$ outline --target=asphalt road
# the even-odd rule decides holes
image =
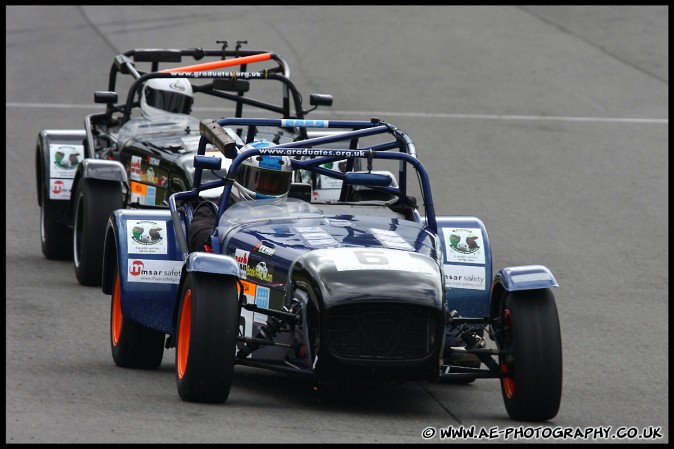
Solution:
[[[548,442],[669,442],[668,340],[668,6],[206,6],[11,6],[6,8],[6,443],[447,443],[438,437],[422,439],[424,428],[521,429],[524,433],[479,442],[510,441],[548,429],[589,430],[589,439],[541,439]],[[304,381],[273,372],[237,367],[230,399],[220,406],[181,402],[175,386],[172,349],[157,372],[126,370],[113,365],[108,340],[109,298],[98,289],[78,286],[71,262],[47,261],[41,254],[34,168],[35,142],[40,129],[80,129],[85,115],[102,109],[93,103],[93,91],[107,89],[107,76],[114,55],[133,48],[217,47],[216,40],[249,40],[248,48],[272,50],[287,59],[300,91],[333,94],[334,106],[309,118],[365,120],[375,116],[394,123],[413,137],[421,161],[429,170],[438,214],[477,216],[484,221],[490,236],[495,267],[536,263],[550,267],[561,286],[555,290],[564,347],[564,385],[560,413],[545,425],[509,421],[497,381],[486,379],[464,386],[412,383],[364,397],[346,397],[333,404],[317,403]],[[611,439],[622,427],[648,438]],[[217,111],[197,107],[194,114],[206,118]]]

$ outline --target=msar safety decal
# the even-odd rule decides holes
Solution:
[[[486,281],[485,268],[483,267],[456,265],[450,265],[444,264],[444,275],[446,287],[454,288],[480,290],[485,290],[486,286]]]
[[[128,259],[128,274],[127,278],[128,282],[151,283],[166,283],[177,284],[179,283],[183,262],[181,261],[169,261],[145,259]]]
[[[133,220],[129,220],[127,224],[128,247],[127,249],[128,253],[151,254],[168,254],[167,235],[167,227],[165,221]]]
[[[446,228],[442,230],[447,263],[448,262],[473,263],[485,264],[485,255],[484,253],[482,233],[481,229],[471,228]]]
[[[71,193],[73,181],[72,179],[50,179],[50,186],[49,197],[50,199],[69,200]]]

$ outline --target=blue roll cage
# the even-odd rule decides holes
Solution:
[[[224,187],[219,203],[217,217],[218,221],[228,206],[235,173],[242,161],[256,155],[263,154],[283,155],[291,157],[293,170],[309,170],[347,182],[347,174],[321,167],[325,163],[358,157],[368,159],[368,170],[371,170],[373,159],[401,160],[398,178],[398,187],[376,187],[403,199],[407,196],[407,162],[415,168],[420,182],[426,218],[425,225],[430,232],[437,235],[438,229],[428,173],[416,156],[416,148],[410,137],[393,125],[374,118],[368,121],[242,118],[224,118],[216,121],[202,121],[201,136],[195,161],[193,190],[175,193],[169,197],[169,207],[184,260],[188,253],[186,239],[177,205],[181,202],[185,203],[188,223],[192,219],[189,201],[197,198],[200,191],[217,187]],[[349,131],[283,144],[261,149],[251,149],[238,153],[233,159],[226,176],[211,182],[201,183],[203,168],[200,162],[204,161],[206,147],[209,143],[223,151],[227,143],[220,139],[220,133],[204,132],[206,122],[211,126],[215,124],[221,127],[248,127],[247,143],[253,140],[258,127],[305,128],[331,128],[352,129]],[[357,146],[360,138],[379,134],[392,134],[393,140],[359,148]],[[350,140],[349,149],[313,148],[318,145],[322,145]],[[319,156],[312,159],[296,160],[292,157],[301,155]],[[398,148],[398,152],[388,151]]]

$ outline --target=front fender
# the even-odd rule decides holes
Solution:
[[[83,179],[93,179],[114,182],[119,182],[128,185],[128,181],[127,174],[123,165],[118,161],[99,159],[84,159],[78,164],[70,192],[70,199],[68,213],[71,220],[74,220],[75,196],[78,185]]]
[[[83,178],[90,178],[102,180],[115,181],[126,183],[128,182],[127,174],[122,163],[118,161],[101,159],[84,159],[78,169],[78,174]]]
[[[217,274],[229,275],[237,277],[239,276],[239,267],[238,263],[233,257],[224,255],[205,252],[192,252],[187,258],[185,262],[185,272],[191,272],[196,271]]]
[[[185,261],[177,289],[177,293],[172,315],[172,323],[174,327],[176,326],[180,303],[180,299],[178,296],[182,290],[186,275],[190,272],[199,272],[216,274],[234,277],[239,280],[240,269],[237,261],[233,257],[214,253],[197,251],[189,254]]]
[[[558,283],[550,270],[546,267],[542,265],[529,265],[525,266],[506,267],[500,270],[496,275],[492,284],[501,284],[506,291],[529,290],[556,287],[558,287]]]
[[[524,266],[516,266],[503,268],[496,274],[492,282],[490,298],[492,316],[498,316],[498,308],[502,300],[506,293],[514,291],[543,289],[555,287],[559,286],[552,272],[546,267],[542,265],[528,265]]]

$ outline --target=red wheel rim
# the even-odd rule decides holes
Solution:
[[[515,382],[512,376],[512,371],[509,367],[505,360],[505,357],[502,357],[501,362],[501,371],[506,373],[510,373],[509,377],[505,377],[501,379],[503,390],[505,394],[509,399],[513,397],[515,389]],[[508,334],[512,329],[512,322],[510,313],[509,309],[505,309],[503,317],[504,323],[504,329]],[[511,347],[506,349],[512,349]]]
[[[117,273],[113,295],[112,300],[111,327],[111,332],[112,342],[113,346],[117,346],[120,337],[123,317],[122,316],[121,306],[120,289],[120,278],[119,273]]]
[[[185,293],[183,299],[181,313],[179,319],[178,338],[176,352],[177,350],[177,372],[180,379],[184,377],[187,365],[189,350],[191,327],[192,305],[192,296],[191,289],[188,289]]]

